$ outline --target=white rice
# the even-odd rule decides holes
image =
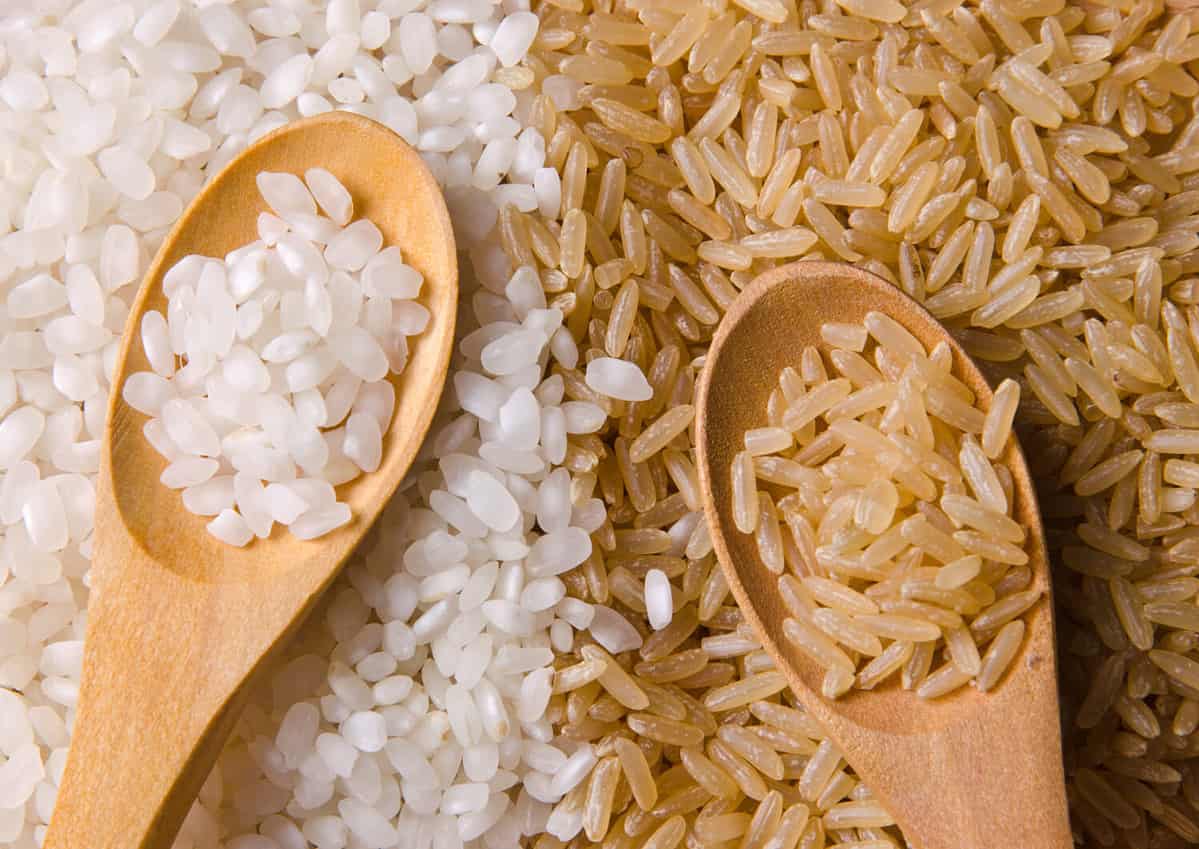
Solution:
[[[275,216],[262,215],[257,241],[236,249],[222,259],[187,256],[166,272],[162,281],[168,298],[166,316],[151,309],[141,319],[142,346],[154,371],[131,373],[123,387],[124,402],[150,417],[145,426],[166,433],[151,444],[168,460],[161,482],[182,492],[187,509],[216,517],[207,527],[214,536],[237,547],[270,535],[275,521],[282,521],[297,537],[314,540],[351,520],[346,504],[306,498],[316,483],[339,485],[378,468],[396,397],[387,375],[402,373],[407,361],[407,337],[371,316],[416,307],[422,281],[420,274],[404,262],[398,245],[383,249],[382,234],[365,218],[352,223],[353,201],[345,187],[328,171],[314,167],[303,176],[263,172],[257,178],[259,190]],[[229,478],[233,496],[207,506],[190,495]]]
[[[91,3],[58,12],[11,11],[0,24],[0,106],[22,132],[3,136],[9,169],[0,220],[0,280],[11,280],[0,324],[0,463],[5,545],[29,552],[15,572],[0,566],[0,845],[32,849],[44,834],[63,767],[78,683],[93,499],[111,364],[136,283],[173,220],[207,178],[250,142],[290,119],[340,105],[380,120],[417,147],[445,188],[462,248],[470,252],[483,290],[503,292],[510,279],[493,229],[503,189],[548,206],[557,181],[537,134],[517,137],[518,66],[539,28],[534,14],[488,2],[380,9],[338,0],[317,11],[281,3],[201,7],[135,0],[107,7]],[[483,402],[460,382],[463,398],[447,400],[447,428],[418,474],[433,509],[409,510],[415,488],[395,501],[369,554],[358,559],[322,614],[339,649],[332,663],[298,645],[241,727],[185,823],[177,847],[391,846],[399,834],[440,832],[454,841],[519,833],[534,801],[517,802],[524,781],[550,777],[523,761],[521,740],[547,737],[551,629],[562,638],[593,620],[592,606],[564,598],[554,574],[587,557],[595,518],[574,520],[571,498],[536,497],[540,477],[562,459],[566,433],[587,434],[603,421],[586,403],[562,409],[563,393],[538,378],[552,337],[557,357],[574,356],[539,288],[530,293],[515,277],[500,315],[479,314],[495,346],[460,363],[497,397],[492,419],[461,412]],[[319,343],[271,330],[231,342],[226,334],[272,326],[285,309],[238,259],[260,250],[295,275],[326,262],[361,284],[369,297],[393,299],[395,328],[419,334],[427,318],[412,300],[419,286],[362,222],[351,224],[352,200],[323,174],[308,174],[308,187],[285,177],[264,183],[274,213],[259,220],[261,246],[207,263],[189,262],[172,277],[172,295],[203,285],[214,320],[202,341],[222,355],[215,368],[244,382],[252,398],[293,371],[298,383],[270,420],[231,427],[191,403],[206,394],[203,382],[178,390],[188,339],[167,316],[148,316],[138,328],[152,370],[125,387],[143,407],[163,415],[147,425],[147,438],[173,461],[166,479],[225,541],[241,545],[279,521],[304,538],[317,536],[349,519],[330,484],[374,468],[391,407],[371,386],[383,377],[353,336],[337,347],[326,333],[348,317],[327,314],[315,289],[300,316]],[[249,478],[235,486],[233,445],[283,427],[283,410],[317,429],[321,405],[345,430],[335,441],[346,461],[290,476],[299,456],[265,451]],[[532,550],[544,577],[528,593],[538,612],[514,615],[526,583],[518,564]],[[458,562],[468,580],[422,595],[417,585]],[[498,604],[503,628],[480,633],[479,618]],[[198,275],[227,263],[225,284],[201,283]],[[343,355],[339,373],[325,373],[323,347]],[[555,531],[541,546],[526,516]],[[576,758],[573,769],[582,778],[591,764]],[[480,436],[492,446],[480,461]]]

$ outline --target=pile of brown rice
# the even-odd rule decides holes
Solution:
[[[1005,379],[985,412],[968,386],[951,373],[952,351],[944,341],[930,351],[899,322],[880,312],[868,312],[861,324],[825,323],[820,327],[828,362],[814,345],[803,350],[799,368],[784,367],[764,409],[763,426],[747,430],[730,468],[733,522],[740,533],[753,535],[762,565],[778,577],[778,591],[791,616],[783,621],[783,635],[823,670],[822,694],[836,699],[853,687],[871,690],[902,672],[902,685],[926,700],[946,695],[972,682],[984,693],[997,685],[1016,656],[1025,634],[1022,617],[1043,595],[1031,582],[1025,529],[1013,519],[1013,475],[1003,460],[1019,400],[1019,383]]]
[[[610,605],[648,639],[616,664],[652,690],[651,708],[632,709],[598,679],[554,698],[554,724],[568,738],[598,740],[605,757],[588,784],[561,803],[564,819],[581,810],[585,823],[571,845],[674,847],[793,846],[793,805],[810,804],[810,824],[798,845],[889,846],[884,816],[842,820],[838,805],[871,809],[867,790],[812,750],[817,728],[772,725],[782,686],[727,596],[700,519],[690,426],[693,385],[714,326],[741,286],[766,269],[797,258],[843,259],[887,278],[929,307],[998,381],[1011,378],[1023,391],[1016,423],[1038,479],[1054,557],[1069,727],[1067,765],[1078,839],[1096,845],[1171,847],[1199,840],[1199,661],[1199,577],[1199,352],[1199,123],[1195,111],[1199,20],[1148,0],[1088,4],[1055,0],[838,1],[548,0],[540,4],[530,117],[562,178],[561,213],[551,219],[507,209],[499,221],[512,262],[536,267],[551,302],[562,307],[583,355],[577,370],[560,367],[568,398],[601,404],[611,417],[600,434],[571,438],[567,454],[577,500],[596,492],[609,507],[592,559],[566,577],[575,596]],[[585,365],[598,357],[621,357],[640,366],[654,391],[649,401],[626,402],[599,395],[584,380]],[[644,609],[643,578],[652,567],[669,575],[676,607],[670,627],[652,633]],[[731,688],[762,683],[761,702],[723,701]],[[563,670],[588,661],[581,645],[558,661]]]

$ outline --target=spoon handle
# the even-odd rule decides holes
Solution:
[[[161,566],[132,541],[117,518],[97,528],[93,575],[97,576],[89,611],[83,675],[73,740],[44,849],[168,849],[238,716],[245,685],[278,635],[273,607],[245,592],[221,592],[240,585],[195,582]]]
[[[978,708],[944,727],[920,734],[880,734],[829,715],[857,773],[894,811],[906,814],[901,824],[910,845],[919,849],[1071,849],[1073,842],[1066,805],[1058,706],[1053,689],[1037,686],[1034,676],[1014,676],[996,691],[977,697]],[[1053,653],[1052,642],[1044,638],[1030,647],[1021,663],[1046,663]]]

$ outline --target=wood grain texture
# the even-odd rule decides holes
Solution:
[[[1046,594],[1026,617],[1028,629],[1024,645],[1004,681],[989,695],[967,687],[944,699],[926,702],[892,682],[871,692],[854,690],[834,703],[820,696],[822,670],[783,638],[782,623],[786,613],[777,590],[777,578],[760,562],[753,536],[738,532],[732,520],[730,465],[747,429],[764,425],[767,399],[783,366],[796,366],[805,345],[820,345],[819,327],[827,321],[860,323],[869,310],[880,310],[894,318],[929,347],[944,339],[953,347],[954,373],[975,392],[985,410],[993,394],[977,367],[930,314],[881,278],[843,264],[800,261],[765,273],[746,288],[726,314],[712,342],[697,390],[697,459],[706,512],[715,550],[740,607],[804,705],[823,723],[852,766],[894,816],[915,849],[1066,849],[1072,845],[1065,798],[1048,565],[1038,507],[1027,467],[1015,440],[1003,458],[1015,477],[1015,518],[1029,533],[1028,549],[1034,584]]]
[[[351,113],[333,112],[292,123],[266,136],[231,162],[187,208],[150,266],[128,321],[110,404],[97,496],[92,588],[80,702],[68,761],[45,849],[167,849],[235,721],[248,679],[299,623],[363,536],[411,466],[438,404],[452,350],[458,291],[457,257],[449,217],[439,189],[418,155],[386,127]],[[137,330],[145,310],[166,308],[160,282],[165,271],[186,254],[218,256],[257,238],[256,216],[266,208],[254,184],[258,171],[302,172],[316,165],[330,170],[352,193],[356,217],[369,217],[425,278],[420,299],[432,312],[427,331],[411,340],[408,366],[394,382],[397,402],[379,470],[338,488],[339,499],[350,504],[354,520],[321,539],[301,542],[277,524],[270,538],[240,549],[218,542],[205,531],[207,519],[186,512],[179,494],[157,481],[166,463],[142,436],[143,416],[120,400],[124,376],[148,368]]]

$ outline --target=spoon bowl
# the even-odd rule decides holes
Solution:
[[[269,134],[233,159],[188,206],[154,258],[129,316],[113,382],[97,494],[91,598],[82,682],[72,743],[45,849],[167,849],[236,719],[249,680],[301,621],[360,541],[405,476],[431,423],[444,383],[453,343],[458,291],[456,248],[448,214],[439,187],[417,153],[386,127],[350,112],[330,112],[287,125]],[[368,217],[424,278],[420,301],[431,311],[426,331],[412,339],[404,373],[391,376],[397,398],[379,469],[338,487],[338,498],[352,509],[352,521],[318,539],[305,542],[277,525],[270,536],[239,549],[219,541],[206,531],[207,518],[186,511],[179,493],[158,482],[166,463],[141,432],[147,418],[124,402],[121,391],[126,376],[150,368],[137,331],[146,310],[165,310],[164,273],[189,253],[218,257],[257,239],[256,216],[267,208],[255,184],[259,171],[302,173],[312,167],[324,167],[340,180],[353,197],[355,218]]]
[[[967,686],[944,698],[926,701],[899,687],[896,677],[872,691],[851,690],[835,702],[820,695],[823,670],[783,637],[783,620],[789,615],[776,588],[778,577],[761,562],[753,536],[738,531],[733,520],[730,466],[748,429],[764,426],[768,398],[785,366],[797,366],[804,346],[821,344],[820,328],[826,321],[861,324],[867,312],[878,309],[900,323],[929,349],[944,340],[953,352],[953,373],[973,391],[985,410],[993,394],[980,370],[935,318],[895,287],[867,271],[836,263],[804,261],[770,270],[751,283],[730,307],[713,339],[697,389],[697,463],[705,509],[715,551],[740,608],[803,704],[826,728],[863,781],[871,787],[917,849],[1011,849],[1066,849],[1072,844],[1065,799],[1048,560],[1034,489],[1020,448],[1013,438],[1002,458],[1014,477],[1014,519],[1027,530],[1032,586],[1043,590],[1043,597],[1024,617],[1027,628],[1024,643],[1003,681],[988,694]]]

